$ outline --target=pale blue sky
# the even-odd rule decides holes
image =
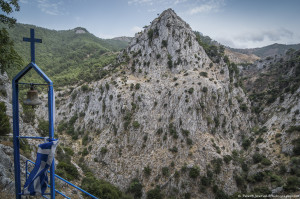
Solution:
[[[143,26],[149,25],[152,20],[165,9],[171,8],[195,30],[209,36],[223,44],[231,47],[248,48],[259,47],[275,43],[281,43],[285,44],[300,43],[300,27],[299,23],[300,15],[300,0],[20,0],[21,11],[12,15],[21,23],[31,24],[51,29],[60,30],[72,29],[79,26],[84,27],[90,32],[101,38],[110,38],[120,36],[134,36],[135,33],[141,30]]]

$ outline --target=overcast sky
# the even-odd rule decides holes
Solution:
[[[141,30],[143,26],[149,25],[152,20],[165,9],[171,8],[195,30],[211,37],[224,45],[237,48],[247,48],[260,47],[275,43],[290,44],[300,43],[300,27],[299,23],[300,15],[300,0],[20,0],[20,11],[13,14],[17,21],[21,23],[31,24],[51,29],[60,30],[72,29],[79,26],[83,27],[93,34],[101,38],[111,38],[119,36],[134,36],[135,33]]]

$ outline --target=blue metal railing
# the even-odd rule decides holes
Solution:
[[[73,184],[59,176],[55,174],[54,175],[55,177],[64,182],[75,188],[80,191],[94,199],[98,199],[97,197],[89,193],[77,186]],[[35,165],[34,161],[28,160],[26,162],[25,168],[26,166],[26,173],[25,171],[26,178],[27,180],[27,175],[31,173],[28,170],[28,162]],[[55,192],[59,194],[68,199],[72,199],[70,198],[61,192],[55,189]],[[45,193],[43,196],[45,198],[49,199],[48,197],[44,196],[45,195],[50,195],[50,193]],[[50,188],[50,185],[47,186]],[[50,171],[47,172],[50,173]]]

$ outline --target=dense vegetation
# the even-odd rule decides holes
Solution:
[[[9,118],[6,114],[6,106],[4,102],[0,102],[0,136],[6,135],[6,134],[10,133],[11,128],[10,127]]]
[[[206,53],[210,58],[213,62],[218,63],[219,63],[222,58],[223,56],[224,58],[225,48],[223,45],[221,45],[215,41],[210,38],[210,37],[202,35],[201,33],[195,31],[194,34],[195,32],[197,42],[202,46]]]
[[[0,7],[1,11],[0,18],[0,73],[2,73],[7,69],[13,66],[20,66],[21,64],[21,59],[15,50],[13,42],[9,35],[8,31],[7,33],[7,28],[11,28],[15,25],[16,21],[16,19],[8,16],[14,11],[19,11],[20,7],[19,8],[18,0],[0,0]]]
[[[23,67],[30,62],[30,47],[29,43],[21,41],[23,37],[29,37],[30,28],[35,28],[35,38],[41,38],[43,43],[41,44],[36,44],[36,63],[55,83],[55,85],[64,85],[77,83],[81,80],[90,81],[99,79],[106,75],[106,71],[103,72],[102,68],[114,61],[117,55],[115,52],[120,50],[126,47],[128,43],[123,41],[115,40],[106,40],[98,38],[88,32],[83,28],[76,28],[72,30],[61,31],[51,30],[31,25],[20,24],[16,24],[14,28],[9,29],[8,32],[15,44],[15,50],[23,58],[23,63],[22,67],[9,67],[7,71],[11,79],[13,76]],[[36,81],[41,81],[35,74],[34,72],[30,72],[27,76]],[[0,27],[4,27],[1,24]]]
[[[300,85],[300,50],[296,51],[291,49],[287,53],[285,58],[276,58],[270,57],[263,61],[265,70],[261,72],[259,77],[253,82],[249,81],[245,77],[244,84],[246,85],[247,91],[251,91],[250,98],[252,102],[252,108],[255,113],[259,114],[265,105],[269,105],[276,101],[278,97],[280,102],[284,102],[284,93],[289,93],[294,94]],[[285,110],[281,110],[289,112],[289,110]]]

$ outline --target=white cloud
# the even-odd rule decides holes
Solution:
[[[143,28],[137,26],[133,26],[135,27],[131,28],[131,32],[135,33],[139,32],[143,30]]]
[[[261,42],[267,40],[274,42],[275,42],[279,41],[283,39],[292,38],[293,36],[293,32],[284,28],[279,28],[281,29],[271,30],[264,30],[256,32],[249,32],[241,34],[235,37],[237,40],[245,42]]]
[[[54,3],[49,0],[37,0],[38,5],[38,9],[39,7],[41,11],[47,14],[52,15],[63,15],[62,9],[61,8],[63,3],[64,2],[60,1]]]
[[[27,4],[28,2],[28,0],[20,0],[20,3]]]
[[[280,28],[276,29],[255,31],[243,32],[235,33],[237,34],[227,32],[227,34],[223,32],[221,35],[221,33],[214,37],[214,39],[224,45],[229,46],[235,48],[252,48],[261,47],[269,45],[276,43],[285,44],[294,44],[299,43],[300,39],[300,35],[296,34],[289,30],[284,28]]]
[[[128,4],[132,4],[136,5],[140,4],[141,5],[142,4],[153,5],[153,0],[129,0],[128,3]]]
[[[146,11],[151,12],[156,12],[157,11],[154,7],[153,9],[149,9]]]
[[[192,15],[200,13],[201,13],[218,12],[225,4],[224,0],[206,0],[202,5],[198,6],[197,6],[193,8],[188,11],[189,14]]]
[[[174,3],[175,5],[186,2],[188,0],[176,0]]]
[[[143,5],[152,6],[157,5],[155,6],[160,6],[164,5],[165,6],[170,6],[171,8],[171,6],[186,2],[189,0],[177,0],[173,1],[175,0],[128,0],[128,4],[131,5]],[[192,0],[190,0],[190,1],[194,1]]]

